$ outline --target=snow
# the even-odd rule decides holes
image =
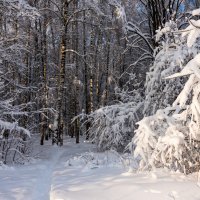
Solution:
[[[200,15],[200,8],[198,9],[196,9],[191,12],[193,16],[195,16]]]
[[[173,173],[166,170],[158,170],[151,172],[136,172],[133,168],[129,168],[130,163],[134,163],[128,155],[129,154],[120,155],[113,151],[107,151],[103,153],[99,153],[95,152],[94,145],[83,141],[79,144],[75,145],[75,139],[67,138],[63,147],[51,146],[50,142],[44,146],[37,146],[34,151],[35,158],[32,162],[22,166],[0,167],[0,199],[3,200],[74,200],[117,200],[121,199],[126,200],[138,199],[143,200],[166,200],[174,199],[187,200],[200,200],[200,188],[197,183],[200,177],[196,174],[186,176],[180,173]]]
[[[196,41],[198,37],[199,39],[200,31],[199,27],[200,25],[200,20],[195,20],[191,19],[189,22],[190,24],[184,31],[182,35],[182,37],[188,36],[186,37],[188,37],[187,40],[187,44],[190,49],[194,44]]]
[[[30,138],[30,132],[26,129],[22,127],[18,126],[18,123],[11,123],[6,121],[0,120],[0,126],[3,130],[0,134],[0,138],[1,136],[1,135],[4,131],[6,129],[11,130],[9,131],[15,130],[19,132],[23,132],[24,134],[29,136]]]
[[[180,73],[177,73],[172,75],[166,78],[174,78],[182,76],[190,75],[191,74],[195,74],[200,80],[200,74],[199,76],[200,72],[199,74],[200,70],[200,54],[198,54],[193,58],[195,59],[190,60]]]

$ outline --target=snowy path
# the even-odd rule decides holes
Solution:
[[[64,163],[70,158],[90,150],[93,147],[90,145],[82,143],[83,144],[74,144],[74,140],[68,139],[65,143],[63,147],[59,147],[51,146],[50,141],[48,145],[40,146],[39,145],[36,147],[37,151],[33,154],[38,154],[39,160],[35,163],[30,165],[30,164],[23,166],[14,167],[5,169],[0,169],[0,200],[50,200],[50,196],[52,185],[52,180],[56,169],[62,170],[63,166],[62,163]]]
[[[56,165],[58,164],[62,154],[63,154],[63,151],[57,151],[53,156],[51,160],[51,162],[47,162],[46,166],[44,166],[42,171],[39,174],[39,176],[36,183],[36,188],[34,189],[33,200],[39,200],[37,199],[45,200],[49,200],[50,198],[51,183],[52,179],[52,175]]]
[[[134,200],[200,200],[200,187],[196,184],[197,179],[196,174],[187,177],[181,174],[159,171],[152,173],[126,173],[124,168],[119,164],[119,166],[113,165],[111,160],[111,165],[104,165],[101,163],[107,163],[106,159],[108,158],[106,154],[93,154],[99,158],[97,160],[93,159],[88,162],[87,156],[81,160],[76,156],[86,152],[94,150],[92,145],[84,143],[78,145],[74,145],[74,141],[68,139],[63,147],[52,147],[50,144],[43,147],[38,146],[38,152],[41,159],[35,163],[30,165],[22,166],[12,169],[0,169],[0,200]],[[98,165],[91,165],[90,163],[98,161]]]
[[[36,183],[36,187],[34,190],[34,195],[32,196],[32,200],[50,200],[51,198],[51,189],[53,185],[53,180],[55,176],[58,176],[57,171],[57,170],[61,171],[65,168],[64,163],[72,157],[73,157],[82,153],[90,151],[91,146],[88,145],[83,143],[81,144],[74,144],[74,139],[69,139],[69,141],[65,141],[64,146],[62,147],[53,147],[52,151],[51,149],[52,155],[49,161],[48,160],[40,173]]]

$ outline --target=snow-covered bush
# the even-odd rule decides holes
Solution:
[[[168,72],[172,74],[165,79],[177,79],[180,77],[189,77],[182,90],[174,102],[173,105],[164,109],[158,110],[156,114],[145,118],[138,123],[139,127],[136,131],[136,133],[132,141],[129,145],[133,152],[135,157],[139,157],[140,161],[140,169],[144,169],[158,167],[167,167],[174,170],[180,170],[183,172],[188,173],[200,170],[200,156],[199,152],[200,146],[200,55],[198,52],[200,45],[199,36],[200,38],[200,20],[189,20],[189,26],[184,30],[179,31],[173,34],[177,34],[182,42],[174,45],[175,49],[167,49],[175,55],[174,60],[170,60],[167,62],[171,63],[171,61],[180,63],[181,64],[173,69],[172,71],[169,64],[170,71]],[[188,48],[184,45],[185,52],[190,52],[185,54],[187,58],[192,57],[189,61],[182,66],[182,62],[179,61],[180,48],[185,42]],[[161,70],[151,77],[151,79],[155,79],[164,72]],[[173,95],[173,91],[169,88],[169,96]],[[161,67],[161,64],[156,62],[154,64],[156,68],[158,63]],[[175,84],[174,91],[179,86]],[[176,50],[178,50],[178,55],[176,54]],[[162,54],[161,58],[166,56]],[[167,70],[164,67],[163,70]]]
[[[140,163],[140,169],[145,169],[157,167],[161,167],[165,166],[174,169],[180,169],[184,171],[186,166],[190,163],[194,163],[193,158],[195,157],[190,158],[191,153],[189,150],[190,146],[187,143],[187,139],[188,129],[184,122],[184,118],[181,119],[182,116],[186,114],[187,111],[183,111],[180,107],[175,108],[169,107],[169,108],[158,110],[156,114],[150,117],[146,117],[138,123],[139,127],[136,131],[136,135],[134,136],[133,141],[129,145],[134,151],[134,156],[137,157],[139,156],[141,160]]]
[[[98,146],[99,150],[103,150],[114,149],[118,151],[122,151],[124,148],[130,141],[133,136],[134,131],[136,127],[135,128],[135,124],[139,119],[137,114],[141,108],[143,104],[144,103],[120,103],[122,104],[113,105],[104,107],[99,109],[92,113],[88,116],[88,120],[91,125],[90,129],[89,130],[89,135],[92,141]]]
[[[3,162],[4,164],[13,163],[22,163],[26,160],[25,157],[26,154],[28,150],[29,141],[28,138],[30,138],[30,132],[26,129],[22,127],[18,126],[18,124],[17,123],[13,123],[7,122],[0,120],[0,162]]]
[[[25,121],[25,120],[28,116],[28,114],[26,110],[29,106],[26,104],[14,105],[14,101],[15,103],[17,100],[16,96],[17,97],[19,90],[15,91],[16,90],[11,90],[12,86],[12,85],[7,84],[5,87],[5,83],[0,78],[0,135],[0,162],[3,162],[4,164],[13,163],[22,163],[26,160],[25,157],[26,154],[29,149],[30,141],[30,134],[28,130],[28,126]],[[3,73],[0,71],[0,75],[3,76]],[[0,70],[1,70],[1,64],[0,66]]]
[[[122,167],[128,169],[130,168],[130,166],[134,167],[135,162],[133,158],[130,154],[121,154],[117,152],[112,150],[107,150],[109,151],[101,152],[87,152],[77,156],[69,159],[66,163],[66,167],[67,166],[75,168],[80,168],[85,171],[86,170],[92,170],[98,168],[120,168]]]

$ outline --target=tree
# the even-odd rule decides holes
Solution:
[[[4,163],[11,162],[22,162],[27,149],[28,139],[31,133],[26,129],[29,129],[31,124],[27,125],[29,112],[31,110],[32,104],[30,100],[30,94],[33,88],[29,85],[30,77],[30,58],[31,54],[29,50],[30,44],[30,26],[31,18],[37,17],[38,13],[36,9],[32,7],[27,3],[22,4],[21,2],[4,1],[0,3],[1,13],[1,21],[0,25],[1,30],[0,39],[0,77],[1,87],[0,91],[1,95],[0,104],[1,120],[1,132],[0,143],[1,159]]]
[[[130,146],[133,150],[135,156],[140,158],[140,165],[141,169],[145,169],[155,167],[168,167],[174,170],[180,170],[185,173],[189,173],[199,171],[200,161],[198,150],[200,144],[199,139],[199,123],[200,119],[199,106],[199,89],[200,85],[199,78],[200,77],[199,70],[200,66],[199,57],[200,57],[198,47],[199,49],[199,20],[190,19],[190,25],[183,30],[175,32],[180,40],[181,37],[181,43],[171,43],[171,45],[178,45],[175,49],[168,48],[168,51],[177,51],[182,44],[184,44],[185,52],[189,52],[190,58],[184,65],[177,65],[177,68],[181,67],[180,71],[166,78],[168,79],[172,79],[185,76],[189,76],[189,78],[184,85],[182,90],[174,102],[173,105],[164,109],[158,110],[156,114],[145,118],[138,123],[139,127]],[[196,16],[200,14],[199,10],[196,10],[191,13]],[[173,59],[171,64],[171,65],[175,65]],[[178,55],[175,59],[179,60]],[[161,30],[163,33],[165,30]]]

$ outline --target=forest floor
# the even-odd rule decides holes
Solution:
[[[0,200],[134,200],[200,200],[200,184],[197,183],[197,174],[186,176],[180,173],[173,173],[166,170],[159,170],[152,172],[128,172],[128,160],[123,160],[120,156],[113,152],[97,153],[94,146],[83,141],[79,144],[75,145],[74,139],[67,139],[62,147],[51,146],[50,142],[42,146],[37,145],[33,154],[38,158],[23,166],[7,167],[0,167]]]

